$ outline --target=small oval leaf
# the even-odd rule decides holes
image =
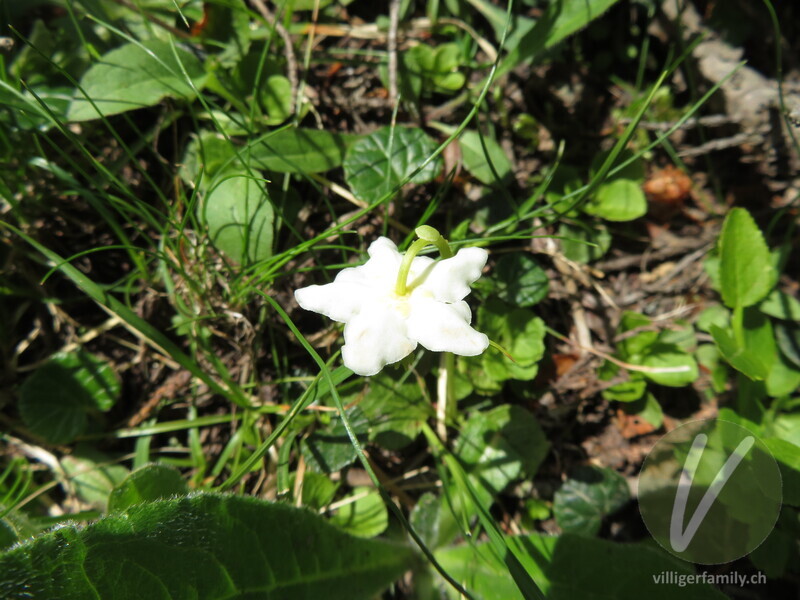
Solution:
[[[720,259],[720,284],[723,301],[730,308],[751,306],[759,302],[770,292],[775,282],[775,274],[769,251],[761,231],[747,210],[740,208],[734,208],[727,214],[718,243]]]

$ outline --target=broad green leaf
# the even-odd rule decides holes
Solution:
[[[117,400],[121,390],[119,378],[106,361],[83,350],[70,353],[58,353],[31,374],[21,386],[19,408],[22,419],[32,432],[55,444],[68,443],[86,430],[89,414],[109,410]]]
[[[124,481],[114,487],[109,496],[108,503],[108,512],[123,510],[133,505],[186,494],[189,490],[186,482],[176,469],[163,465],[151,464],[140,468],[128,475]]]
[[[545,271],[527,253],[517,252],[510,254],[505,254],[498,261],[494,271],[496,283],[495,292],[502,300],[519,307],[526,307],[533,306],[546,297],[549,286],[549,280]]]
[[[642,360],[642,365],[652,369],[674,370],[675,371],[659,372],[646,371],[642,373],[646,378],[658,384],[673,387],[683,387],[695,381],[699,375],[697,363],[693,356],[689,353],[672,344],[663,344],[659,342],[649,347]]]
[[[677,597],[693,600],[726,600],[726,596],[707,583],[697,583],[680,588],[680,594],[676,595],[676,586],[655,580],[661,573],[670,572],[681,578],[696,574],[695,568],[686,562],[675,559],[658,548],[638,543],[619,543],[567,533],[560,536],[552,536],[536,534],[507,538],[527,553],[528,560],[523,562],[549,600],[640,600],[644,598],[660,600],[672,600]],[[508,575],[507,567],[494,555],[488,543],[462,545],[439,550],[434,554],[449,574],[464,584],[477,600],[522,600],[522,596]],[[458,594],[452,589],[444,588],[451,599],[459,599]]]
[[[783,320],[800,321],[800,302],[796,298],[775,288],[759,305],[759,310],[765,314]]]
[[[455,452],[462,462],[467,473],[476,477],[495,494],[499,493],[513,480],[523,475],[533,477],[548,451],[549,445],[545,436],[534,416],[528,411],[519,406],[506,404],[485,412],[476,412],[471,415],[464,425],[455,446]]]
[[[195,98],[195,90],[203,87],[206,76],[203,66],[194,54],[178,46],[173,49],[168,41],[150,40],[140,44],[129,43],[107,53],[83,75],[80,83],[84,93],[94,102],[95,107],[81,94],[73,99],[68,112],[68,118],[72,121],[85,121],[154,105],[166,97],[188,100]],[[187,74],[191,84],[186,79]]]
[[[258,181],[244,174],[226,176],[210,189],[202,204],[198,209],[202,220],[208,227],[210,238],[214,245],[232,259],[244,264],[255,262],[268,258],[272,255],[273,237],[274,211],[263,182]]]
[[[761,380],[765,379],[769,371],[766,365],[760,356],[738,345],[729,331],[715,325],[710,325],[711,334],[721,353],[731,366],[743,373],[752,380]]]
[[[722,299],[729,308],[746,307],[756,304],[770,292],[775,282],[775,273],[768,248],[760,230],[748,212],[741,208],[734,208],[727,214],[718,243],[720,262],[720,282]]]
[[[30,541],[0,556],[0,589],[31,598],[68,600],[134,598],[174,600],[241,598],[290,598],[371,599],[414,564],[414,554],[404,545],[350,537],[306,510],[244,497],[205,494],[138,505],[120,514],[114,514],[84,528],[65,527]]]
[[[639,183],[628,179],[617,179],[600,185],[592,198],[582,207],[586,213],[611,221],[622,222],[634,220],[646,214],[647,210],[647,201]]]
[[[623,476],[616,472],[606,468],[590,467],[581,467],[562,486],[555,494],[553,508],[557,524],[566,532],[578,533],[590,536],[597,534],[604,517],[613,513],[629,501],[630,493],[627,482]]]
[[[71,488],[82,501],[99,510],[105,510],[112,490],[124,480],[129,473],[128,469],[120,464],[119,460],[105,454],[92,447],[80,444],[71,454],[64,456],[61,460],[61,465],[70,483]]]
[[[436,143],[420,128],[392,127],[386,126],[357,141],[348,148],[343,164],[346,181],[356,195],[363,200],[372,201],[384,196],[397,187],[421,165],[436,150]],[[441,159],[437,157],[409,181],[416,183],[425,183],[435,178],[441,169]]]
[[[353,136],[321,130],[291,127],[279,130],[248,148],[249,154],[255,165],[272,172],[307,174],[325,172],[340,166],[344,159],[345,151]]]
[[[380,494],[375,488],[365,487],[356,487],[351,494],[343,499],[353,501],[340,506],[329,521],[356,537],[370,538],[375,537],[385,531],[388,525],[388,514],[386,506]]]
[[[483,142],[481,142],[481,136],[477,130],[465,130],[459,138],[459,145],[464,166],[476,179],[487,185],[500,184],[512,173],[512,164],[501,147],[492,137],[483,135]]]

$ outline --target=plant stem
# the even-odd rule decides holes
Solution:
[[[447,434],[446,423],[455,415],[454,380],[455,355],[449,352],[445,352],[441,354],[440,367],[437,379],[437,407],[436,411],[437,425],[437,433],[442,440],[447,440]]]
[[[402,260],[398,275],[395,292],[399,296],[404,296],[407,292],[407,280],[411,265],[417,254],[429,244],[428,240],[418,239],[409,247]]]

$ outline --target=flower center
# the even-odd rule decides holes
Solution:
[[[435,229],[429,226],[424,225],[417,228],[415,232],[420,239],[416,240],[409,248],[405,254],[401,263],[395,288],[396,295],[402,297],[408,295],[409,291],[407,282],[410,270],[413,260],[421,250],[430,245],[435,245],[444,259],[450,258],[454,255],[448,243],[442,235]]]

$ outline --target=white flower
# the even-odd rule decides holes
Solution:
[[[414,257],[408,273],[406,294],[398,296],[396,288],[402,257],[392,240],[381,236],[368,248],[369,260],[361,266],[345,269],[338,273],[333,282],[325,285],[313,285],[295,291],[295,298],[302,308],[322,314],[336,321],[345,323],[342,353],[344,364],[357,374],[366,376],[375,375],[387,364],[395,363],[413,352],[419,344],[431,351],[448,352],[466,356],[480,355],[489,345],[488,337],[470,327],[471,312],[464,299],[470,291],[469,285],[479,278],[488,257],[486,250],[474,247],[462,249],[452,258],[436,261],[428,257]]]

